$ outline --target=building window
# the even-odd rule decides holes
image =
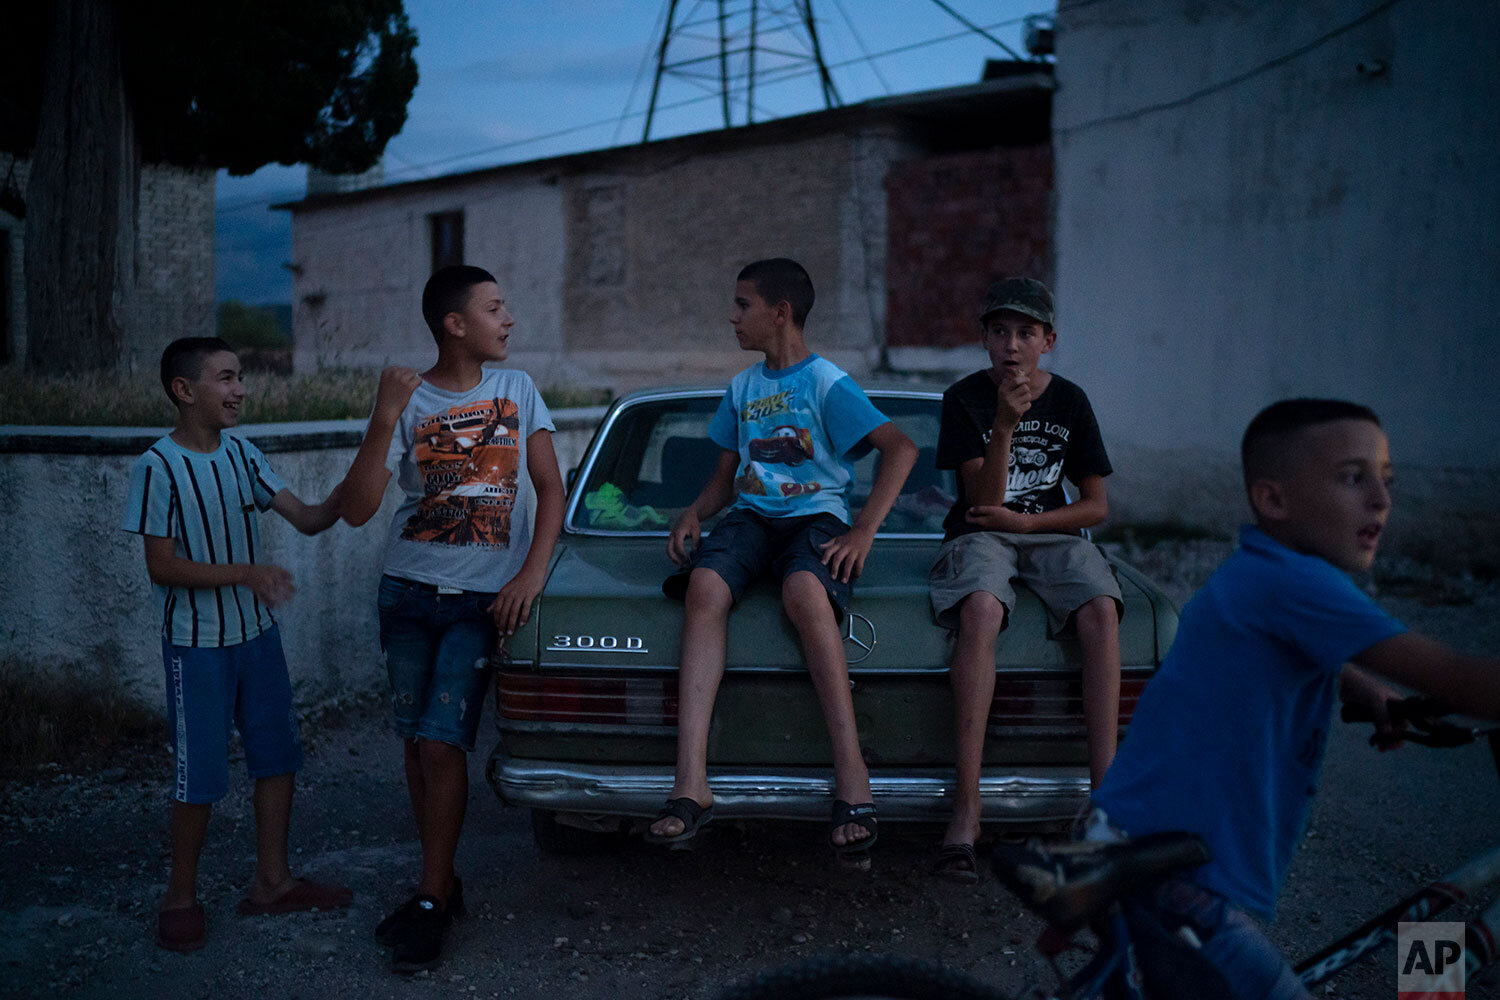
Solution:
[[[433,214],[429,216],[431,232],[432,267],[433,273],[444,267],[463,263],[463,246],[464,212],[460,210]]]

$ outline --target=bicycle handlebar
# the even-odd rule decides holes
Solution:
[[[1370,737],[1370,745],[1383,748],[1407,741],[1431,747],[1448,748],[1466,745],[1475,741],[1485,730],[1442,718],[1451,711],[1439,701],[1425,696],[1413,696],[1387,702],[1389,718],[1392,724],[1406,723],[1408,728],[1385,733],[1377,732]],[[1340,716],[1346,723],[1375,722],[1374,716],[1362,706],[1344,704]]]

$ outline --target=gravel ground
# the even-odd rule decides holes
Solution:
[[[393,976],[370,931],[380,916],[409,893],[418,855],[400,771],[399,748],[370,707],[306,727],[307,765],[300,779],[291,840],[298,872],[353,885],[356,906],[346,911],[242,919],[233,911],[254,862],[248,784],[241,776],[212,819],[200,888],[209,918],[208,947],[186,957],[160,951],[149,937],[165,878],[169,760],[159,747],[122,747],[110,759],[56,762],[8,777],[0,787],[0,885],[0,996],[275,998],[465,996],[713,997],[728,981],[802,957],[853,950],[898,953],[942,962],[1010,989],[1050,980],[1029,948],[1040,928],[991,877],[971,889],[936,885],[922,873],[939,828],[886,826],[871,873],[831,871],[817,828],[787,824],[718,825],[695,851],[666,852],[635,841],[598,858],[549,858],[533,847],[526,812],[500,807],[473,762],[471,806],[459,860],[471,913],[454,927],[446,960],[436,970],[409,979]],[[1355,727],[1339,726],[1332,737],[1320,800],[1271,934],[1287,951],[1302,952],[1485,847],[1500,828],[1500,785],[1484,748],[1374,754]],[[1415,571],[1381,600],[1411,625],[1475,651],[1500,652],[1500,587],[1463,581],[1434,584]],[[1226,542],[1165,545],[1128,555],[1181,602],[1229,550]],[[1387,998],[1394,994],[1394,963],[1388,950],[1323,993],[1329,996]],[[1500,996],[1491,979],[1469,986],[1469,997]]]

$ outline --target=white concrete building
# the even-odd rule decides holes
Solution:
[[[1374,406],[1388,429],[1400,479],[1394,540],[1483,568],[1500,569],[1500,443],[1500,143],[1500,5],[1488,0],[1430,3],[1363,0],[1276,0],[1250,4],[1213,0],[1062,1],[1059,12],[1053,132],[1057,182],[1056,253],[1059,341],[1053,364],[1089,390],[1118,472],[1110,486],[1117,519],[1182,519],[1225,529],[1246,517],[1236,453],[1244,425],[1264,404],[1293,395],[1341,396]]]

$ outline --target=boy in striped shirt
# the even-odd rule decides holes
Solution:
[[[305,505],[284,485],[257,447],[222,431],[237,424],[244,391],[239,361],[230,346],[218,338],[194,337],[173,341],[161,356],[161,383],[179,413],[174,429],[155,443],[134,465],[122,529],[142,535],[147,569],[163,612],[163,655],[176,778],[171,821],[172,867],[155,934],[159,946],[188,952],[203,946],[205,915],[196,895],[196,874],[211,808],[228,790],[228,743],[231,720],[240,730],[253,789],[258,844],[255,878],[237,910],[246,916],[348,906],[352,891],[291,876],[286,845],[295,774],[302,761],[288,673],[272,608],[293,595],[292,577],[284,568],[259,561],[258,511],[273,510],[309,536],[330,527],[339,517],[339,489],[319,505]]]

